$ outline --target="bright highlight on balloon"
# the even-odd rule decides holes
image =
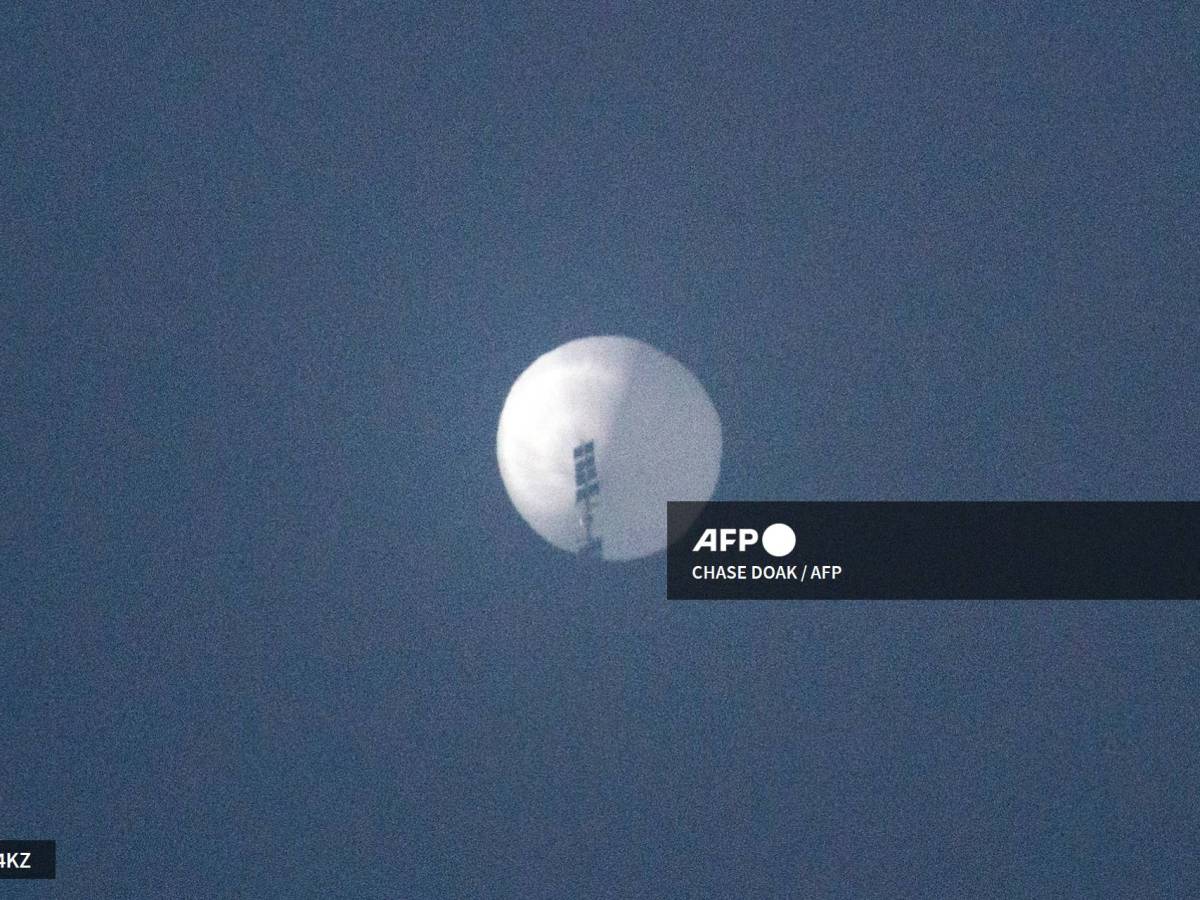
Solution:
[[[574,340],[538,358],[513,384],[501,413],[497,436],[497,457],[504,485],[517,511],[540,536],[561,549],[611,560],[628,560],[660,552],[667,545],[667,500],[711,500],[718,478],[722,443],[719,417],[702,385],[683,365],[645,343],[625,337],[607,336]]]

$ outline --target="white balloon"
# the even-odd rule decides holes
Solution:
[[[606,336],[576,339],[540,357],[514,382],[501,412],[497,436],[497,457],[504,485],[517,511],[538,534],[560,549],[576,552],[585,533],[576,499],[574,449],[593,440],[599,490],[592,529],[601,540],[604,559],[631,560],[661,551],[667,544],[667,500],[710,500],[718,480],[722,443],[719,417],[702,385],[682,364],[643,342],[625,337]]]

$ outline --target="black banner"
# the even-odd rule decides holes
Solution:
[[[1200,599],[1200,502],[771,502],[673,502],[668,505],[668,534],[683,534],[667,551],[669,599]]]
[[[56,870],[56,843],[51,840],[0,840],[0,879],[54,879]]]

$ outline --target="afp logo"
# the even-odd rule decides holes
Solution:
[[[753,528],[707,528],[703,533],[693,548],[693,552],[704,550],[716,552],[726,552],[735,548],[739,553],[760,542],[759,533]],[[791,553],[796,545],[795,533],[787,524],[776,523],[767,527],[761,534],[761,547],[769,554],[775,557],[782,557]]]

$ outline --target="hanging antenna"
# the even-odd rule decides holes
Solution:
[[[581,532],[577,552],[581,558],[600,558],[602,554],[602,540],[593,532],[594,511],[598,503],[600,485],[597,474],[593,441],[589,441],[574,447],[574,458],[576,493],[575,498],[578,511]]]

